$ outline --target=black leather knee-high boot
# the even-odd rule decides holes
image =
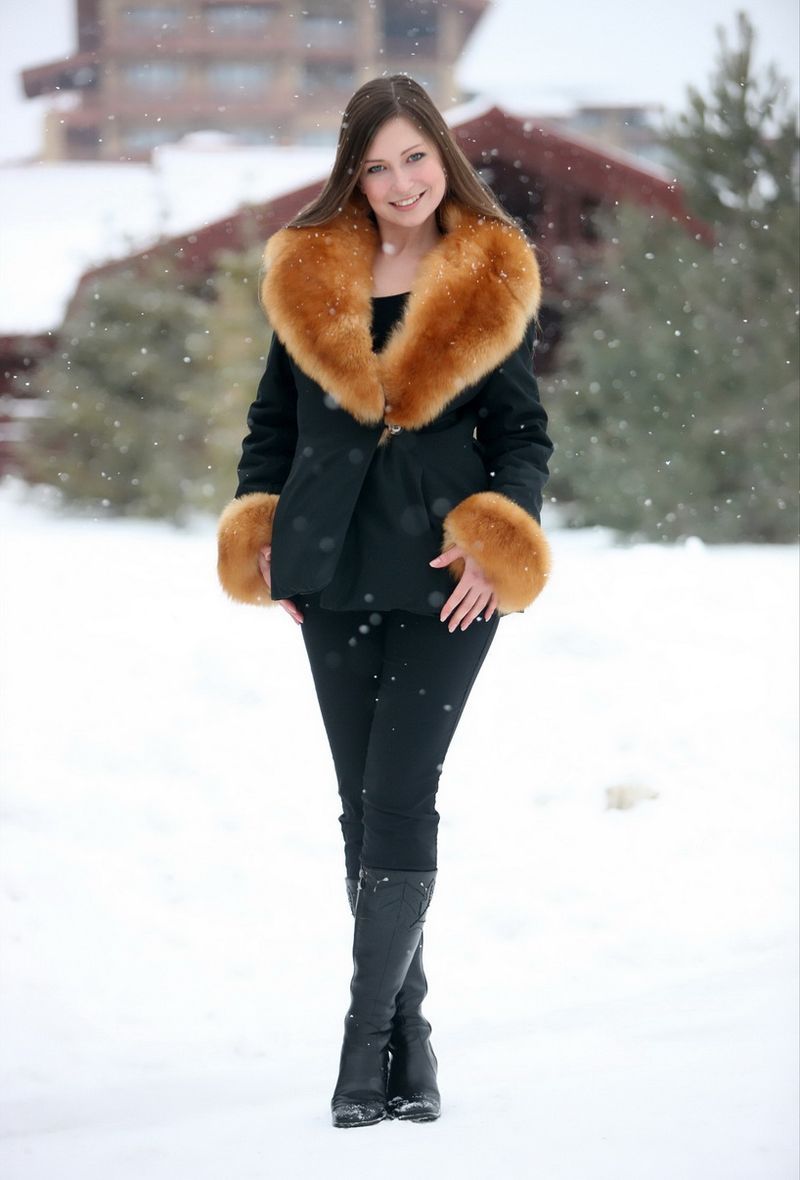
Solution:
[[[351,1003],[346,1018],[339,1073],[331,1104],[333,1126],[338,1127],[365,1126],[387,1117],[387,1093],[389,1050],[397,999],[418,945],[436,877],[436,870],[425,872],[362,867],[356,900],[353,947],[354,972],[351,982]]]
[[[431,1026],[420,1011],[428,989],[422,958],[424,936],[423,932],[400,991],[397,996],[392,1035],[389,1043],[390,1061],[386,1093],[388,1113],[391,1117],[416,1121],[432,1121],[440,1116],[440,1097],[437,1081],[437,1059],[430,1042]],[[351,913],[355,915],[358,878],[345,878]]]

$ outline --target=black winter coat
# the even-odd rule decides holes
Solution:
[[[355,206],[323,228],[279,231],[267,244],[262,299],[274,329],[266,366],[248,417],[236,496],[221,517],[219,573],[231,597],[259,604],[321,589],[321,604],[335,609],[394,608],[437,614],[464,562],[433,570],[428,561],[454,543],[477,560],[496,589],[499,613],[524,609],[543,588],[550,566],[549,548],[539,522],[552,445],[532,368],[533,321],[541,290],[535,255],[518,231],[450,203],[445,212],[446,235],[422,261],[410,295],[372,301],[371,268],[378,232]],[[257,570],[258,546],[272,541],[271,595]]]

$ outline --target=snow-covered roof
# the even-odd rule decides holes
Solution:
[[[227,135],[209,131],[195,134],[178,143],[157,148],[150,163],[78,162],[38,162],[0,167],[0,335],[36,334],[57,328],[81,275],[88,269],[147,248],[162,237],[191,232],[235,212],[243,202],[262,202],[322,178],[333,164],[333,147],[290,147],[238,145]]]
[[[332,166],[335,147],[243,145],[225,132],[207,131],[189,135],[179,142],[155,148],[150,163],[80,162],[37,162],[0,166],[0,335],[40,334],[58,328],[81,276],[88,270],[147,249],[161,239],[190,233],[234,214],[243,203],[262,203],[324,178]],[[492,98],[480,96],[444,111],[449,126],[463,125],[499,106]],[[584,147],[625,158],[642,170],[649,168],[644,161],[584,138]],[[577,134],[557,127],[557,134],[581,142]],[[514,110],[514,116],[532,113]]]

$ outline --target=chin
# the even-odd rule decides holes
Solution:
[[[431,214],[431,210],[427,209],[423,210],[417,209],[410,213],[399,213],[390,207],[383,215],[386,220],[389,220],[396,224],[405,224],[409,225],[424,222]]]

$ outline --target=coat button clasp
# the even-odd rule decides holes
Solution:
[[[388,431],[393,434],[397,434],[403,430],[402,426],[394,424],[388,424],[387,427]]]

